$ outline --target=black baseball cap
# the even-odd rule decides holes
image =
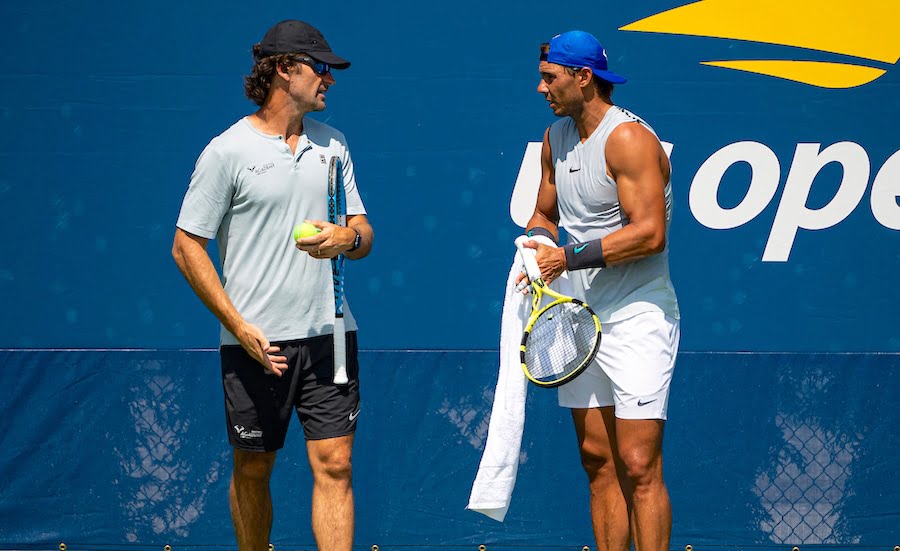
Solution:
[[[317,60],[328,64],[335,69],[346,69],[350,66],[350,62],[334,54],[329,45],[320,31],[307,23],[297,20],[285,20],[278,23],[268,30],[259,45],[259,58],[280,54],[303,52]]]

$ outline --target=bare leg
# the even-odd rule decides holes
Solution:
[[[667,551],[669,547],[672,520],[671,507],[667,490],[663,480],[662,459],[662,444],[664,420],[632,420],[616,419],[616,435],[620,455],[631,488],[632,514],[632,527],[636,551]]]
[[[572,413],[578,438],[582,464],[589,481],[592,523],[598,551],[629,551],[631,543],[631,535],[629,525],[629,505],[625,497],[629,492],[624,492],[622,487],[628,483],[624,476],[624,470],[621,464],[617,464],[616,427],[613,407],[586,409],[573,409]]]
[[[351,458],[353,434],[341,437],[321,440],[311,440],[307,442],[308,455],[313,475],[312,520],[313,531],[319,551],[351,551],[353,542],[354,522],[354,506],[351,482],[352,477]]]
[[[229,497],[233,522],[240,551],[267,551],[272,523],[272,507],[269,486],[269,481],[276,456],[276,452],[250,452],[235,449],[233,456],[234,466],[229,491]]]

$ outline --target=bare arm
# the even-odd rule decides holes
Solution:
[[[281,348],[271,345],[259,328],[246,322],[236,309],[225,292],[214,266],[207,252],[207,239],[188,233],[178,228],[175,234],[172,252],[176,264],[196,294],[207,307],[221,322],[226,329],[233,334],[249,354],[272,373],[279,376],[287,369],[286,358],[277,354]]]
[[[627,225],[603,238],[601,243],[605,262],[609,265],[631,261],[662,252],[666,244],[666,219],[665,188],[669,172],[668,161],[656,137],[639,123],[625,123],[614,130],[607,143],[606,155],[610,174],[617,183],[620,208],[629,221]]]
[[[544,135],[541,156],[541,179],[535,211],[528,223],[527,229],[542,228],[547,229],[552,235],[555,242],[559,243],[559,232],[558,225],[559,221],[558,204],[555,181],[555,171],[549,139],[549,126]],[[524,242],[524,246],[536,249],[536,259],[541,270],[542,278],[548,284],[559,276],[565,269],[565,262],[564,251],[560,248],[555,248],[532,240]],[[516,281],[517,286],[525,278],[525,274],[520,274]],[[559,254],[563,255],[560,262]]]
[[[552,233],[556,242],[559,238],[558,227],[559,220],[552,154],[549,142],[549,127],[544,134],[541,155],[541,178],[535,210],[525,229],[532,229],[538,227],[546,229]]]

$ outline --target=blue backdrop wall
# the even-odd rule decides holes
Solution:
[[[900,270],[899,46],[894,33],[900,11],[892,0],[739,3],[705,0],[680,9],[682,1],[574,3],[561,10],[540,2],[371,3],[349,0],[339,6],[228,2],[86,3],[55,2],[0,5],[0,160],[0,303],[1,413],[9,428],[1,438],[0,478],[10,481],[0,498],[0,548],[46,548],[68,538],[84,546],[231,545],[224,493],[228,470],[216,369],[217,324],[182,280],[169,253],[177,213],[196,157],[209,140],[253,108],[241,92],[252,45],[277,20],[297,17],[314,23],[354,67],[338,74],[325,112],[315,115],[347,134],[377,242],[372,256],[349,267],[348,296],[360,325],[368,419],[356,444],[360,545],[540,545],[570,548],[591,542],[585,494],[567,416],[547,393],[531,393],[521,481],[507,523],[497,524],[462,510],[484,441],[493,388],[503,284],[520,230],[511,215],[514,184],[530,168],[523,154],[555,118],[537,91],[537,47],[556,33],[578,27],[595,33],[607,47],[612,68],[630,78],[613,100],[645,117],[672,148],[675,215],[670,235],[671,267],[682,310],[682,349],[666,443],[667,469],[676,512],[673,545],[775,545],[787,543],[882,546],[900,544],[899,464],[887,441],[900,419],[895,407],[900,353],[898,274]],[[280,469],[279,502],[291,503],[276,523],[277,540],[289,545],[309,543],[306,473],[297,430]],[[558,532],[526,522],[548,499],[559,506]],[[560,459],[572,463],[571,478],[549,482],[539,476],[541,466]],[[440,314],[424,324],[419,316],[425,304]],[[450,286],[459,277],[472,286],[462,294]]]
[[[3,344],[15,347],[203,347],[217,344],[215,325],[178,275],[169,255],[174,223],[196,157],[208,141],[254,107],[242,95],[242,77],[250,67],[249,49],[274,20],[300,16],[318,24],[335,47],[354,62],[352,69],[338,74],[322,119],[344,131],[350,141],[366,206],[379,237],[374,257],[352,268],[349,298],[367,328],[362,342],[366,348],[496,348],[499,293],[519,230],[509,217],[510,196],[528,142],[538,141],[554,117],[537,92],[537,45],[564,29],[587,28],[605,41],[613,68],[632,79],[614,92],[615,101],[646,117],[673,149],[675,216],[671,239],[673,276],[684,308],[683,345],[689,350],[846,351],[900,351],[900,340],[888,316],[897,310],[898,234],[898,74],[892,65],[870,62],[888,72],[871,83],[850,88],[826,88],[699,64],[718,59],[790,59],[856,62],[847,56],[753,42],[617,30],[623,26],[676,6],[678,2],[578,4],[566,10],[550,10],[542,3],[462,3],[430,7],[404,1],[382,5],[355,1],[336,8],[275,2],[264,6],[214,3],[98,4],[74,10],[59,2],[39,7],[3,5],[1,125],[0,151],[7,162],[0,185],[3,201],[0,297],[17,315],[4,318]],[[822,149],[842,141],[858,144],[867,160],[844,173],[837,162],[824,167],[813,183],[807,208],[822,209],[841,188],[863,190],[844,219],[824,230],[799,230],[795,239],[778,236],[791,253],[786,262],[762,261],[798,144],[821,144]],[[775,194],[756,217],[733,229],[710,229],[697,219],[714,198],[724,209],[736,207],[750,188],[766,188],[768,156],[776,159]],[[717,192],[698,197],[699,209],[688,204],[696,173],[715,152],[740,141],[760,144],[725,172]],[[441,291],[437,284],[450,269],[477,282],[464,296]],[[880,202],[888,228],[872,214],[872,187],[879,170],[887,181]],[[424,299],[446,315],[432,324],[419,323],[414,312]],[[377,311],[391,301],[391,323],[376,323]],[[825,2],[838,20],[850,4]],[[751,17],[757,9],[736,7],[732,17]],[[783,219],[798,222],[801,216],[782,212]]]

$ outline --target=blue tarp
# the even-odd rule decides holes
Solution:
[[[0,501],[0,549],[53,549],[62,541],[74,550],[159,548],[168,543],[179,549],[234,549],[227,499],[230,453],[226,438],[217,351],[6,351],[0,353],[0,385],[8,396],[0,404],[4,425],[0,463],[3,497]],[[900,528],[900,464],[894,450],[900,411],[894,406],[900,387],[898,355],[818,354],[683,354],[677,366],[664,445],[665,471],[674,511],[673,548],[760,547],[819,544],[888,547],[895,542]],[[555,391],[530,388],[519,478],[508,517],[502,524],[464,509],[485,441],[496,374],[496,351],[364,351],[361,356],[363,405],[354,453],[358,548],[404,549],[473,548],[481,543],[505,549],[577,549],[592,544],[586,478],[580,468],[570,416],[555,404]],[[310,478],[300,428],[294,424],[273,476],[275,523],[272,539],[278,549],[310,549]]]

